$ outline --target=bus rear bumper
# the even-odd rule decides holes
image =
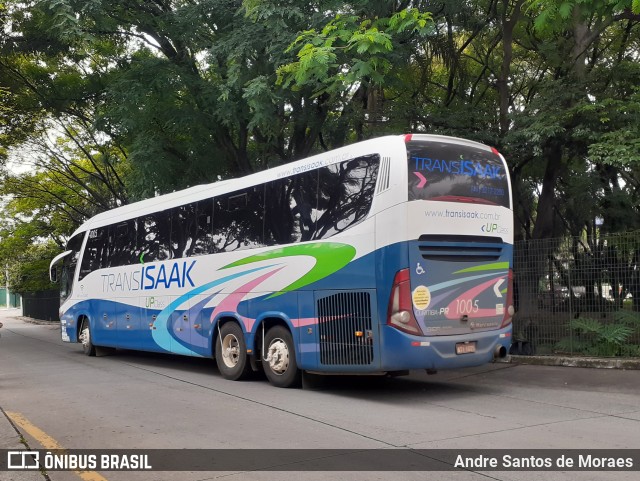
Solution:
[[[409,335],[388,326],[384,326],[381,366],[382,370],[391,371],[413,369],[443,370],[477,366],[489,363],[497,357],[504,357],[508,351],[511,343],[511,324],[503,329],[470,333],[462,335],[453,335],[431,336],[426,337]]]

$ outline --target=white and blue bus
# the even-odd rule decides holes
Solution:
[[[297,384],[303,371],[318,373],[399,373],[414,369],[435,370],[479,365],[505,355],[511,340],[513,223],[510,180],[504,158],[493,148],[460,138],[415,134],[373,139],[237,179],[198,186],[109,210],[90,219],[74,232],[65,251],[51,262],[52,275],[60,271],[62,339],[81,343],[85,353],[93,356],[97,348],[120,348],[215,358],[223,378],[235,380],[261,368],[274,386],[287,387]]]

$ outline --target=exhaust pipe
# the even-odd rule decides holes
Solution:
[[[506,357],[507,353],[507,352],[506,348],[502,345],[497,345],[494,351],[494,356],[493,354],[494,359],[501,359]]]

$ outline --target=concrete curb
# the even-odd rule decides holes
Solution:
[[[591,358],[563,356],[534,356],[510,355],[498,362],[520,364],[552,366],[609,369],[640,370],[640,358]]]
[[[59,325],[60,321],[59,320],[53,321],[49,321],[41,320],[23,316],[14,316],[15,319],[28,323],[32,324],[41,325]]]
[[[20,431],[13,424],[9,419],[5,412],[0,407],[0,448],[3,449],[15,451],[30,450]],[[1,478],[10,481],[50,481],[49,477],[44,475],[40,470],[26,470],[22,471],[11,471],[6,474],[7,477]]]

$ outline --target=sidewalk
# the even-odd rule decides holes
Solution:
[[[0,375],[0,450],[27,450],[31,448],[37,449],[41,446],[26,446],[22,441],[22,437],[10,420],[4,411],[4,406],[2,404],[2,390],[6,388],[2,384],[2,378]],[[6,471],[0,472],[0,478],[4,481],[42,481],[48,479],[39,471],[26,470],[24,471]],[[4,327],[0,329],[0,349],[2,349],[2,345],[9,340],[9,335],[7,332],[10,323],[6,322],[7,318],[16,319],[21,313],[20,309],[6,309],[0,309],[0,322],[4,322]],[[2,459],[1,464],[6,465],[9,459]]]
[[[26,450],[30,449],[21,442],[21,436],[16,430],[6,415],[4,411],[0,411],[0,449],[5,450]],[[4,481],[41,481],[49,479],[38,470],[27,470],[23,471],[12,471],[0,472],[0,478]],[[3,465],[9,461],[5,459],[1,461]]]
[[[539,356],[509,355],[505,358],[496,361],[498,362],[549,366],[557,366],[587,368],[613,369],[632,370],[636,370],[640,369],[640,358],[592,358],[586,357],[556,356],[552,355],[546,356]]]

